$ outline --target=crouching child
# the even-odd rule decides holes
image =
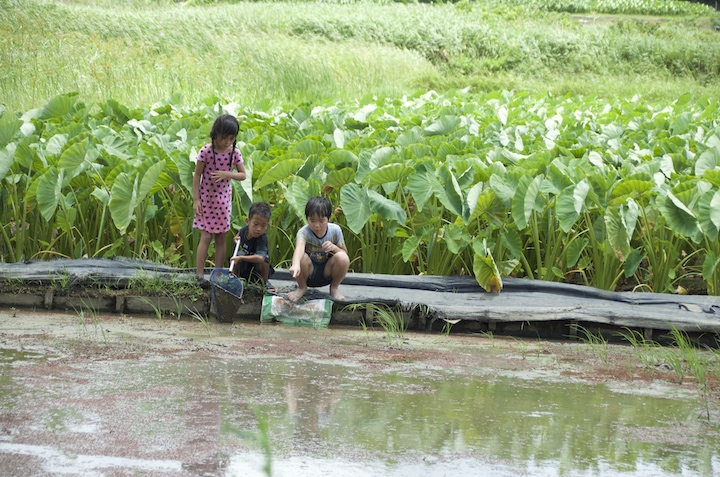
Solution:
[[[320,196],[309,198],[305,208],[307,224],[298,231],[296,238],[296,246],[289,271],[291,275],[297,282],[297,289],[288,294],[289,299],[296,302],[306,294],[308,287],[321,287],[329,284],[330,296],[337,300],[344,300],[344,296],[339,291],[339,286],[346,275],[349,268],[349,258],[342,231],[339,225],[330,222],[332,211],[332,203],[327,199]]]
[[[268,279],[275,273],[270,261],[268,239],[266,233],[271,215],[271,208],[266,202],[256,202],[251,205],[245,225],[238,232],[234,239],[239,245],[237,254],[232,257],[230,261],[233,272],[236,276],[243,278],[248,283],[260,281],[266,291],[273,293],[275,289]]]

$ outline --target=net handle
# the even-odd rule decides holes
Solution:
[[[235,248],[233,253],[233,257],[237,255],[241,241],[238,239],[236,243]],[[230,265],[228,269],[229,272],[232,273],[233,265],[234,262],[231,257],[230,264]]]

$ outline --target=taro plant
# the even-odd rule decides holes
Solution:
[[[270,112],[245,109],[211,98],[201,107],[183,110],[172,98],[147,110],[131,110],[112,100],[93,106],[84,105],[75,94],[62,95],[18,118],[4,113],[0,119],[0,259],[13,262],[30,258],[129,256],[182,266],[193,263],[199,235],[192,230],[192,180],[196,150],[207,140],[211,121],[221,111],[233,112],[242,120],[238,141],[250,179],[234,184],[233,229],[244,225],[243,213],[252,201],[263,200],[273,205],[273,217],[268,232],[275,262],[288,262],[297,230],[304,222],[304,206],[309,196],[323,194],[336,206],[334,220],[343,227],[354,270],[376,273],[474,274],[482,287],[502,285],[501,275],[548,280],[574,280],[578,275],[585,284],[612,290],[624,279],[637,281],[637,289],[667,292],[688,273],[702,274],[712,294],[718,291],[720,251],[715,243],[720,225],[716,205],[720,183],[720,134],[714,122],[715,105],[683,97],[672,104],[650,105],[638,98],[608,102],[575,96],[453,92],[443,96],[430,92],[402,100],[366,98],[354,105],[308,105]]]

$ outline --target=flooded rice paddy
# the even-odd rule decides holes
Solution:
[[[399,476],[651,476],[711,476],[720,474],[720,426],[717,394],[706,397],[691,383],[678,384],[665,369],[648,371],[637,364],[631,347],[611,344],[611,359],[600,359],[582,343],[526,341],[479,336],[408,333],[403,338],[389,341],[386,332],[344,328],[310,329],[278,325],[201,323],[197,321],[138,317],[0,311],[0,475],[25,476]]]

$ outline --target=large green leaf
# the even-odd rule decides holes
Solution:
[[[684,237],[689,238],[698,244],[702,235],[698,221],[693,212],[689,209],[669,191],[666,196],[659,196],[656,202],[658,207],[666,221],[670,229]]]
[[[382,218],[404,224],[406,220],[406,214],[403,208],[397,203],[392,200],[387,198],[375,191],[371,190],[367,190],[367,195],[369,202],[371,211],[378,214]]]
[[[187,154],[182,154],[175,160],[178,171],[181,185],[189,192],[192,193],[193,189],[193,184],[195,164],[189,158],[195,154],[194,150]]]
[[[534,178],[528,175],[524,175],[520,180],[515,190],[515,194],[512,201],[512,218],[518,229],[522,230],[526,228],[531,215],[534,211],[538,209],[537,203],[539,199],[540,188],[543,178],[540,174]]]
[[[303,159],[286,159],[279,162],[266,171],[266,172],[253,186],[253,190],[258,190],[269,185],[282,181],[294,175],[298,172],[305,162]]]
[[[648,181],[633,179],[629,179],[620,181],[613,189],[611,195],[615,203],[622,203],[629,197],[630,197],[637,201],[648,195],[649,191],[653,188],[653,184]]]
[[[87,139],[72,145],[65,150],[61,155],[58,162],[58,167],[62,170],[74,171],[82,164],[86,157],[87,145]]]
[[[15,144],[10,143],[5,147],[0,150],[0,180],[1,182],[9,171],[14,161],[14,156],[16,148]]]
[[[347,225],[354,233],[359,234],[362,230],[365,224],[372,214],[371,203],[368,195],[367,190],[353,183],[343,185],[340,194],[340,202],[345,216],[347,220]]]
[[[440,118],[440,119],[434,122],[429,126],[424,129],[424,134],[428,136],[441,135],[449,135],[455,131],[461,124],[461,117],[447,115]]]
[[[358,165],[356,178],[356,182],[360,183],[364,180],[366,175],[375,170],[379,167],[388,162],[389,162],[395,153],[395,149],[391,147],[381,147],[370,153],[367,151],[362,151],[358,159]]]
[[[623,258],[629,253],[631,248],[630,243],[631,237],[628,236],[621,215],[621,208],[608,208],[606,211],[604,216],[605,232],[607,239],[615,251],[616,255]]]
[[[127,173],[123,172],[116,178],[111,191],[111,198],[109,207],[111,216],[116,227],[121,234],[125,234],[129,225],[134,218],[134,211],[137,204],[137,189],[138,179],[134,173]]]
[[[698,177],[702,177],[706,171],[713,170],[717,167],[720,160],[720,151],[716,148],[710,148],[703,152],[697,159],[695,163],[695,175]]]
[[[709,215],[710,219],[716,228],[720,230],[720,189],[714,193],[711,201]]]
[[[369,185],[377,185],[392,182],[399,182],[407,176],[414,170],[402,164],[395,163],[382,166],[375,170],[370,172],[367,177]]]
[[[122,137],[115,135],[110,135],[103,138],[102,143],[98,148],[104,150],[108,154],[123,160],[129,160],[132,156],[130,149],[130,145]]]
[[[403,260],[406,264],[408,262],[417,249],[417,248],[421,242],[421,238],[414,235],[405,240],[403,244],[402,251]]]
[[[94,197],[106,207],[110,204],[110,193],[105,189],[100,188],[96,187],[92,192],[91,195]]]
[[[59,95],[50,100],[42,109],[40,113],[39,119],[44,120],[62,117],[74,111],[74,107],[78,94],[76,93],[69,93],[67,94]]]
[[[287,189],[285,197],[291,207],[295,212],[298,218],[305,219],[305,207],[311,195],[311,186],[306,180],[299,176],[295,176],[290,179]]]
[[[513,258],[520,259],[524,255],[522,239],[518,231],[513,228],[509,228],[501,232],[501,238],[503,243],[508,249],[510,253]]]
[[[457,181],[454,175],[446,165],[442,165],[437,172],[438,179],[430,181],[435,195],[438,199],[446,208],[457,216],[463,219],[466,224],[469,219],[469,213],[464,198]]]
[[[456,255],[460,253],[471,242],[472,238],[470,234],[465,227],[462,227],[451,223],[444,226],[444,232],[443,237],[447,247],[450,252]]]
[[[4,148],[12,139],[15,134],[19,131],[21,126],[22,126],[23,122],[9,115],[3,116],[0,120],[0,148]]]
[[[648,255],[638,248],[632,250],[627,256],[624,263],[624,274],[625,278],[631,277],[636,271],[644,259]]]
[[[566,247],[566,253],[565,258],[567,267],[571,268],[575,267],[582,254],[589,243],[589,239],[582,237],[576,237],[575,239],[570,241],[570,242]]]
[[[77,216],[77,209],[71,207],[64,211],[62,209],[58,210],[56,221],[56,226],[64,232],[71,233],[71,229],[75,224]]]
[[[157,190],[162,186],[158,184],[160,176],[162,173],[165,166],[165,161],[162,160],[150,166],[143,176],[137,194],[137,200],[141,203],[155,186]]]
[[[309,139],[305,139],[298,142],[292,149],[292,153],[295,155],[300,155],[305,158],[310,155],[318,155],[322,154],[325,150],[325,148],[321,142],[314,140]]]
[[[415,172],[408,177],[407,186],[414,200],[418,212],[422,212],[424,206],[427,201],[433,194],[433,190],[429,174],[425,172]]]
[[[567,234],[575,223],[577,219],[583,210],[585,201],[587,197],[590,187],[588,179],[584,179],[577,184],[566,188],[560,193],[557,199],[556,206],[556,211],[561,229]]]
[[[490,293],[498,293],[502,290],[503,286],[502,280],[499,271],[491,254],[488,252],[486,256],[478,253],[474,254],[473,270],[477,283],[485,290]]]
[[[330,172],[327,176],[325,181],[325,185],[329,187],[341,187],[346,184],[352,182],[355,176],[355,170],[351,168],[347,167],[339,170],[335,170]]]
[[[333,165],[337,168],[342,167],[351,167],[356,168],[358,164],[358,157],[352,152],[347,150],[341,149],[330,151],[326,160],[328,163]]]
[[[239,189],[243,210],[249,210],[249,208],[254,201],[253,198],[253,185],[252,181],[253,175],[253,170],[255,159],[255,154],[253,152],[244,157],[243,166],[246,173],[246,179],[239,182],[239,187],[237,187],[239,181],[232,181],[233,185],[238,189]]]
[[[48,223],[55,213],[61,197],[62,184],[64,176],[62,170],[59,171],[54,168],[50,168],[41,177],[38,183],[36,194],[37,203],[41,214]]]

